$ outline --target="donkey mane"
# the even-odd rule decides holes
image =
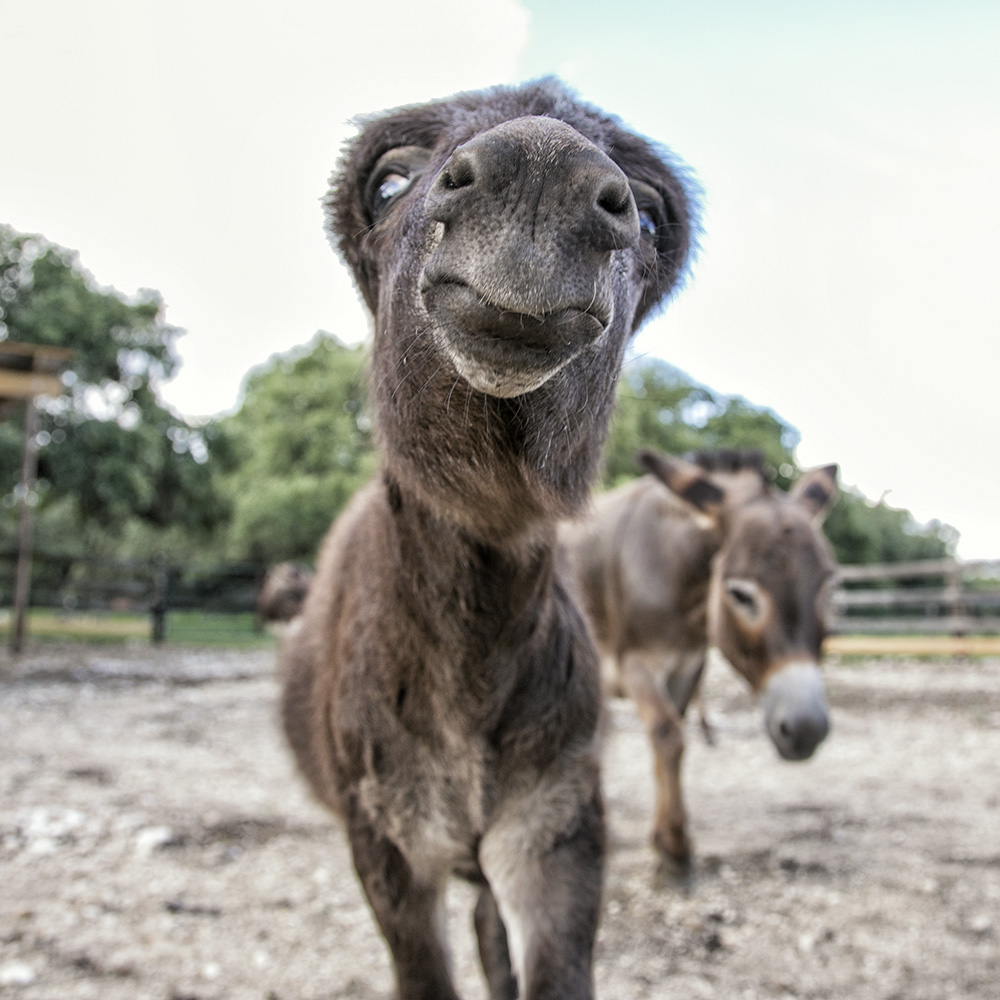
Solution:
[[[744,471],[752,471],[758,473],[764,482],[770,479],[764,463],[764,455],[761,449],[743,449],[725,448],[713,450],[701,450],[688,453],[684,456],[687,461],[710,473],[722,473],[733,474]]]

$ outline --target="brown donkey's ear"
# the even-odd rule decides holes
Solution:
[[[821,524],[829,512],[838,493],[837,479],[838,467],[835,463],[805,471],[790,492],[791,498],[806,508],[817,525]]]
[[[680,459],[649,450],[641,450],[637,456],[639,463],[662,482],[676,495],[702,512],[715,517],[721,509],[725,498],[723,490],[699,467]]]

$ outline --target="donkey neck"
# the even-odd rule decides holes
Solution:
[[[390,473],[383,477],[388,508],[390,545],[394,553],[395,588],[407,606],[407,614],[426,631],[457,647],[491,647],[499,643],[515,645],[531,632],[552,590],[554,573],[554,525],[543,522],[518,535],[487,542],[425,504],[421,497],[398,483]]]
[[[489,396],[471,387],[449,363],[418,337],[403,344],[388,334],[376,339],[372,371],[377,434],[384,461],[402,490],[481,541],[498,544],[538,530],[542,524],[577,513],[585,504],[599,461],[614,400],[615,384],[625,337],[609,333],[597,350],[577,359],[536,390],[514,398]]]

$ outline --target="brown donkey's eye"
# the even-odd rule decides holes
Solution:
[[[389,203],[396,197],[407,190],[412,183],[413,177],[394,172],[387,173],[377,186],[372,203],[372,211],[377,218]]]
[[[640,209],[638,215],[640,232],[644,235],[651,236],[655,238],[657,230],[657,225],[656,220],[652,213],[644,209]]]
[[[400,147],[389,150],[381,156],[372,170],[364,192],[365,205],[372,222],[378,222],[396,201],[410,189],[414,181],[420,176],[430,157],[429,151],[420,147]]]
[[[638,214],[639,227],[641,235],[655,241],[660,230],[666,220],[666,210],[662,197],[652,186],[636,180],[630,180],[629,184],[635,201]]]
[[[725,592],[731,609],[738,618],[747,626],[756,629],[763,623],[768,606],[768,599],[759,586],[755,581],[746,579],[731,579],[725,583]]]

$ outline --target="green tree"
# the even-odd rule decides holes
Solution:
[[[742,398],[717,394],[661,360],[649,358],[627,364],[619,383],[618,404],[606,444],[604,486],[610,488],[640,474],[634,457],[640,448],[653,448],[676,456],[692,451],[724,448],[759,449],[764,455],[765,466],[778,487],[787,489],[800,473],[792,453],[799,440],[799,433],[770,410],[756,406]],[[838,559],[842,564],[894,562],[944,557],[952,549],[957,532],[938,522],[920,526],[909,511],[870,501],[855,491],[843,490],[823,526]]]
[[[676,368],[658,359],[648,358],[626,365],[619,383],[617,407],[605,449],[604,485],[611,487],[638,475],[635,454],[641,448],[653,448],[670,454],[681,455],[689,451],[731,448],[760,450],[769,469],[779,483],[785,486],[794,476],[795,467],[792,452],[798,440],[798,433],[769,410],[756,407],[740,397],[721,396],[693,381]]]
[[[823,527],[841,564],[871,564],[943,558],[951,552],[958,535],[954,529],[936,520],[921,526],[907,509],[893,508],[883,502],[874,503],[856,491],[843,491]]]
[[[248,375],[239,411],[222,422],[221,430],[232,453],[232,467],[222,478],[223,488],[232,501],[233,513],[226,553],[230,558],[272,561],[288,559],[311,560],[332,519],[373,472],[377,464],[371,437],[371,418],[366,402],[363,349],[346,347],[332,335],[318,334],[310,344],[274,358]]]
[[[36,534],[41,541],[95,549],[119,547],[133,520],[158,531],[177,526],[192,536],[204,536],[225,517],[226,509],[215,490],[207,459],[215,430],[194,428],[159,402],[156,387],[177,368],[176,340],[182,331],[164,322],[164,305],[158,293],[146,289],[129,299],[113,289],[101,287],[81,265],[77,254],[39,236],[22,234],[0,224],[0,339],[74,348],[75,354],[64,396],[41,400],[39,416],[39,500]],[[8,514],[0,523],[0,533],[10,534],[23,428],[18,419],[6,422],[0,435],[0,494]]]

